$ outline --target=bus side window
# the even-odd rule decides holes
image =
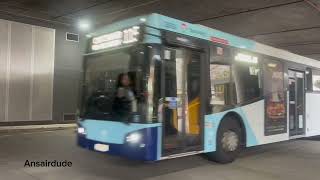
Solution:
[[[230,65],[210,64],[210,72],[211,92],[211,99],[210,104],[213,105],[214,111],[214,112],[218,112],[221,111],[217,109],[222,109],[226,106],[230,104],[230,96],[229,92],[230,92],[231,73],[231,69]]]
[[[258,57],[250,53],[244,52],[236,52],[233,60],[232,71],[232,77],[234,81],[236,92],[237,99],[237,103],[246,103],[251,102],[256,100],[262,96],[261,73],[261,71]]]
[[[230,63],[232,61],[232,57],[231,48],[223,46],[213,46],[210,53],[211,55],[209,71],[210,71],[210,87],[211,91],[210,104],[212,108],[212,112],[215,113],[221,112],[229,108],[235,104],[236,100],[235,91],[235,87],[232,78],[232,69]]]

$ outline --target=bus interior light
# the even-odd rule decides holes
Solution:
[[[141,23],[142,22],[146,22],[146,18],[140,18]]]
[[[122,33],[121,31],[118,31],[108,34],[100,36],[93,38],[93,44],[98,44],[103,43],[109,41],[118,40],[116,39],[121,39],[122,37]]]
[[[235,56],[235,60],[238,61],[244,62],[257,64],[258,62],[258,57],[253,56],[245,54],[239,53]]]
[[[100,44],[96,44],[92,45],[92,50],[96,51],[99,50],[108,48],[120,46],[122,43],[123,42],[119,39],[117,40],[116,40],[105,42]]]
[[[273,68],[277,67],[277,64],[273,63],[268,63],[268,67]]]

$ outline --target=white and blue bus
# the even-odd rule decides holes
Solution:
[[[243,148],[311,136],[320,135],[320,61],[311,59],[200,25],[185,22],[157,14],[150,14],[113,23],[87,35],[88,39],[88,47],[84,59],[84,79],[78,129],[78,146],[95,151],[145,161],[154,161],[204,153],[209,159],[222,163],[232,162]]]

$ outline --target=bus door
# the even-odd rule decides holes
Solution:
[[[186,154],[202,150],[201,122],[200,107],[201,106],[200,99],[200,61],[202,53],[195,51],[185,49],[165,48],[163,53],[162,82],[161,84],[162,88],[162,99],[163,103],[162,108],[163,136],[163,156],[165,157]]]
[[[290,136],[303,135],[305,132],[305,104],[304,106],[305,98],[304,73],[299,71],[297,71],[289,70],[289,80],[288,78],[289,84],[289,106],[288,104],[289,110],[289,121],[290,133],[289,131]]]

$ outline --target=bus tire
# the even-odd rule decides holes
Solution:
[[[238,119],[232,116],[226,116],[222,121],[220,125],[217,133],[216,146],[216,151],[214,152],[207,153],[208,159],[219,163],[224,164],[233,162],[241,151],[243,147],[244,142],[243,135],[243,131],[241,127],[240,123]]]

